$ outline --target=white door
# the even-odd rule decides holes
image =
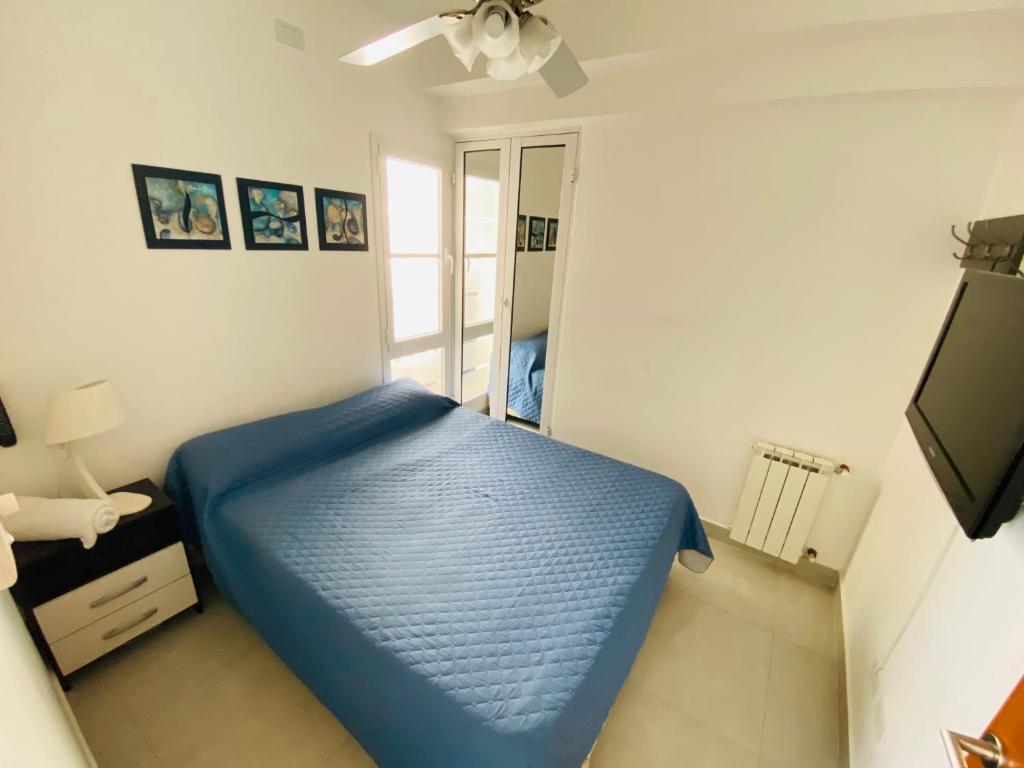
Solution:
[[[372,154],[376,159],[376,172],[374,180],[378,240],[380,244],[379,279],[382,319],[383,378],[385,382],[409,377],[440,394],[455,395],[456,383],[450,372],[453,349],[451,297],[454,262],[450,254],[448,221],[451,169],[448,161],[440,154],[420,151],[374,137]]]
[[[506,210],[508,246],[499,277],[498,294],[499,314],[496,320],[497,359],[491,397],[491,415],[500,420],[512,420],[551,435],[556,394],[560,329],[578,157],[578,133],[511,138],[509,179],[512,187]]]
[[[489,411],[489,397],[495,378],[495,363],[498,358],[495,342],[495,317],[499,315],[498,283],[509,242],[506,214],[509,185],[510,139],[456,143],[455,226],[455,283],[453,315],[456,339],[452,374],[457,383],[456,400],[477,411]]]

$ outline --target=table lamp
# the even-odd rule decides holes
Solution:
[[[128,515],[144,510],[151,502],[150,497],[142,494],[122,492],[109,495],[100,487],[85,465],[75,446],[77,441],[108,431],[120,425],[126,419],[112,387],[108,381],[103,380],[90,383],[69,391],[58,394],[50,403],[46,439],[46,446],[65,446],[67,457],[78,485],[85,497],[111,500],[120,515]]]

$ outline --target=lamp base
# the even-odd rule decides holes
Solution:
[[[123,517],[143,511],[149,507],[152,501],[151,497],[141,494],[126,492],[118,492],[113,494],[109,497],[114,504],[119,516]]]

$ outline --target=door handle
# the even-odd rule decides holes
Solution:
[[[980,739],[975,738],[958,733],[951,730],[943,730],[942,734],[951,768],[969,768],[968,757],[977,757],[985,768],[1021,768],[1020,763],[1005,756],[1002,744],[995,735],[987,733]]]
[[[450,275],[454,274],[454,258],[450,251],[446,249],[445,252],[445,261]]]

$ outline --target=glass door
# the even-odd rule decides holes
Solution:
[[[450,301],[453,264],[446,245],[445,216],[446,204],[445,163],[437,158],[375,140],[375,153],[378,160],[377,188],[379,240],[382,244],[381,274],[383,321],[384,379],[388,381],[409,377],[440,394],[452,394],[456,386],[448,372],[452,351]]]
[[[495,342],[495,320],[498,309],[498,281],[504,261],[507,236],[505,217],[508,193],[508,169],[510,141],[506,140],[461,143],[456,145],[456,292],[455,311],[457,334],[456,344],[458,353],[452,373],[459,386],[457,399],[466,406],[482,412],[490,412],[491,396],[497,357]]]
[[[455,237],[456,249],[453,310],[453,355],[449,368],[456,398],[463,405],[531,429],[551,434],[562,298],[566,268],[577,157],[578,133],[456,143],[455,172]]]

